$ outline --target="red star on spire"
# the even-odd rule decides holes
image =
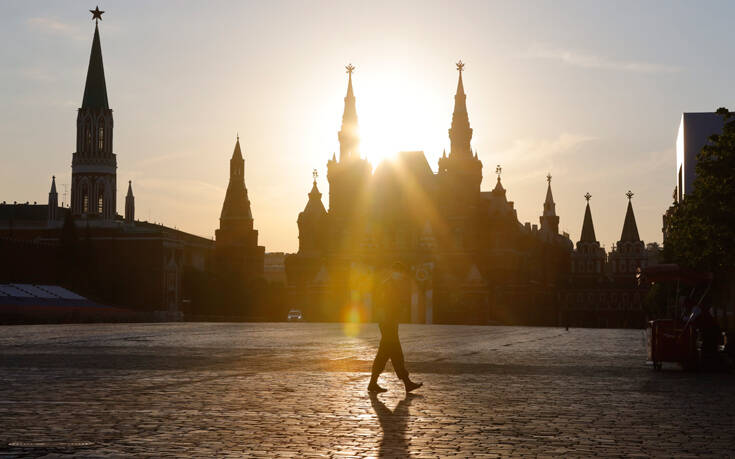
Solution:
[[[91,12],[93,16],[93,21],[94,19],[97,23],[98,20],[102,20],[102,14],[106,11],[101,11],[97,5],[96,8],[93,10],[89,10],[90,14]]]

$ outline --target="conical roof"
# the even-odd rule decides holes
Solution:
[[[126,197],[133,197],[132,185],[132,181],[130,179],[129,181],[129,186],[128,188]]]
[[[57,192],[55,180],[55,176],[52,176],[52,186],[51,184],[50,194],[57,194]]]
[[[238,159],[242,160],[243,158],[240,145],[239,142],[239,135],[237,138],[235,147],[233,152],[232,159]]]
[[[109,109],[108,102],[100,41],[98,26],[96,24],[88,69],[82,105],[82,108],[100,108]]]
[[[450,151],[450,156],[456,154],[465,157],[471,157],[472,155],[470,144],[472,136],[472,130],[470,126],[466,104],[466,95],[464,91],[462,75],[464,64],[460,60],[457,64],[457,69],[459,73],[456,93],[454,97],[455,101],[451,126],[449,130],[449,134],[451,146]]]
[[[313,183],[313,187],[308,195],[309,198],[302,215],[326,215],[327,212],[321,200],[322,194],[318,189],[316,179]]]
[[[240,147],[238,136],[230,163],[230,177],[220,218],[224,220],[228,219],[233,220],[252,220],[251,208],[244,180],[244,161]]]
[[[359,155],[359,129],[355,98],[353,88],[351,75],[355,68],[350,64],[346,67],[348,75],[348,83],[347,92],[344,101],[344,107],[341,130],[337,133],[340,144],[340,161],[350,157]]]
[[[543,216],[556,216],[555,209],[555,205],[552,192],[550,185],[550,181],[549,179],[546,196],[543,208]]]
[[[629,199],[624,223],[623,228],[621,235],[620,242],[640,242],[640,240],[636,222],[631,200]]]
[[[586,207],[581,235],[580,242],[597,242],[595,234],[593,222],[591,214],[590,206],[588,200]]]

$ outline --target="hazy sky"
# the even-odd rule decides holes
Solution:
[[[711,111],[720,106],[735,107],[734,67],[731,26],[735,15],[734,2],[551,2],[257,2],[141,2],[125,0],[100,2],[104,14],[100,29],[109,100],[115,118],[114,149],[118,159],[118,212],[122,213],[127,180],[133,179],[137,216],[207,237],[215,233],[228,179],[229,165],[237,131],[244,151],[246,182],[260,239],[268,251],[294,251],[298,248],[296,217],[306,203],[313,167],[320,171],[319,185],[327,205],[326,162],[338,148],[337,138],[346,87],[345,64],[355,63],[354,85],[364,152],[373,163],[400,150],[424,150],[433,170],[448,140],[457,74],[454,63],[460,58],[467,63],[464,79],[474,147],[484,165],[483,190],[494,187],[496,163],[503,166],[503,182],[521,220],[538,223],[546,188],[545,174],[550,171],[560,226],[576,241],[580,236],[586,191],[593,195],[591,203],[597,236],[607,248],[620,237],[627,202],[625,191],[632,189],[640,236],[647,242],[661,240],[661,220],[675,185],[675,137],[682,111]],[[96,2],[6,2],[0,3],[0,201],[46,201],[51,176],[56,174],[61,193],[70,180],[71,157],[75,144],[76,109],[80,106],[94,27],[89,12]]]

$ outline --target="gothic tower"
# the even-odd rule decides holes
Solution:
[[[113,115],[108,103],[98,25],[96,22],[82,105],[78,111],[77,122],[76,151],[73,155],[72,165],[71,208],[73,215],[85,218],[111,221],[116,218],[116,156],[113,152]],[[95,14],[95,20],[100,19],[102,11]]]
[[[258,231],[253,228],[254,222],[251,211],[251,207],[244,179],[244,162],[238,136],[230,163],[230,177],[220,217],[220,227],[215,232],[217,256],[219,268],[231,276],[241,279],[263,277],[264,259],[264,247],[258,245]]]
[[[543,213],[540,219],[541,230],[554,234],[558,234],[559,218],[555,212],[555,205],[550,185],[551,179],[550,173],[547,177],[547,191],[545,201],[543,205]]]
[[[230,176],[225,198],[221,212],[220,223],[220,228],[216,233],[217,242],[220,243],[228,241],[231,242],[253,230],[253,219],[251,211],[250,203],[244,181],[244,162],[238,137],[236,143],[230,162]]]
[[[460,60],[457,64],[457,69],[459,73],[451,126],[449,130],[450,144],[450,153],[448,158],[445,153],[439,161],[439,179],[442,196],[453,212],[461,212],[468,207],[474,206],[479,195],[482,178],[482,163],[472,151],[471,142],[473,130],[470,126],[462,77],[465,64]]]
[[[368,161],[360,156],[359,145],[359,132],[356,105],[351,76],[356,68],[350,64],[346,68],[348,75],[348,82],[347,93],[344,99],[345,104],[342,121],[342,126],[338,134],[340,145],[340,151],[339,160],[335,154],[327,164],[327,178],[330,186],[329,193],[329,214],[331,222],[332,239],[343,248],[358,240],[360,236],[352,233],[354,228],[362,228],[361,224],[356,224],[355,220],[363,217],[367,207],[366,202],[367,191],[372,169]]]

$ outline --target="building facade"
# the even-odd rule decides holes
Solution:
[[[562,321],[569,326],[643,328],[646,317],[644,301],[648,289],[637,284],[637,274],[649,264],[649,253],[639,235],[632,204],[633,193],[629,191],[626,195],[628,202],[620,239],[608,254],[596,239],[590,204],[591,194],[584,195],[587,201],[580,239],[571,257],[570,273],[567,286],[562,293],[563,301]]]
[[[220,276],[226,276],[238,282],[246,282],[252,279],[263,278],[265,248],[258,245],[258,231],[254,229],[254,221],[244,179],[244,161],[238,136],[230,163],[230,177],[220,217],[220,227],[215,231],[216,245],[216,256],[217,270]]]
[[[481,191],[482,163],[471,147],[473,129],[470,125],[462,76],[464,65],[460,62],[454,109],[449,130],[450,152],[442,155],[435,173],[421,151],[400,152],[393,160],[382,162],[374,169],[360,153],[357,111],[352,78],[354,67],[347,66],[348,81],[341,129],[338,134],[340,153],[328,161],[329,207],[325,209],[315,176],[304,210],[298,215],[299,251],[286,259],[286,269],[294,307],[301,308],[308,320],[339,320],[348,317],[370,320],[373,299],[387,267],[397,260],[411,268],[412,294],[402,320],[423,323],[553,323],[558,317],[558,285],[567,274],[572,246],[567,236],[558,233],[558,222],[549,178],[540,229],[537,225],[521,224],[501,182],[501,167],[496,168],[497,180],[493,190]]]
[[[76,131],[76,149],[72,156],[70,207],[59,207],[55,176],[52,181],[47,204],[0,204],[0,239],[5,239],[4,250],[18,261],[2,273],[6,281],[37,282],[57,282],[71,287],[98,301],[148,311],[157,311],[169,318],[181,317],[181,305],[189,300],[183,273],[189,271],[206,272],[209,268],[214,241],[161,225],[135,220],[135,200],[129,180],[123,217],[118,214],[116,205],[117,157],[113,149],[113,118],[107,94],[99,29],[96,23],[82,102],[77,114]]]

